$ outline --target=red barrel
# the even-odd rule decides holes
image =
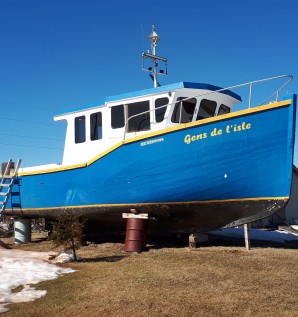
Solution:
[[[128,218],[127,221],[126,234],[125,245],[124,250],[127,252],[135,252],[140,253],[145,250],[146,246],[147,228],[147,221],[145,219],[133,218]]]

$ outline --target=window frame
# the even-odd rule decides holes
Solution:
[[[194,98],[184,97],[178,97],[175,103],[174,109],[172,113],[171,120],[172,123],[187,123],[192,122],[195,112],[195,110],[197,106],[197,99],[193,97]],[[193,104],[193,110],[191,115],[191,119],[189,116],[187,121],[186,122],[187,116],[188,115],[190,115],[190,111],[189,113],[185,111],[183,113],[183,109],[187,110],[184,108],[184,104],[186,107],[186,104]],[[181,103],[182,105],[182,111],[180,110],[181,108]],[[181,119],[180,116],[180,111],[181,113]],[[195,101],[194,103],[191,101]]]
[[[75,143],[77,144],[84,143],[86,140],[86,116],[84,115],[76,117],[75,118]]]
[[[147,99],[145,100],[126,104],[127,114],[127,121],[128,123],[126,128],[128,133],[145,131],[149,131],[151,129],[150,114],[150,101],[151,100]],[[147,109],[142,109],[141,107],[145,108]],[[141,111],[137,111],[135,110],[140,110]],[[143,125],[143,128],[140,126]]]
[[[168,107],[165,106],[169,104],[169,98],[167,97],[158,97],[160,98],[156,98],[154,102],[154,107],[155,121],[156,123],[160,123],[164,121],[166,112]],[[158,100],[161,103],[157,105]],[[167,100],[166,103],[162,102],[166,100]]]
[[[205,119],[214,117],[216,113],[217,106],[217,102],[213,100],[207,99],[206,100],[205,98],[201,100],[200,103],[197,114],[196,115],[196,121]],[[206,102],[210,104],[212,103],[212,105],[214,108],[213,112],[208,111],[208,104],[206,106],[205,101]],[[205,113],[209,114],[209,116],[204,116],[205,115],[201,113],[201,116],[203,116],[199,118],[201,108],[202,109],[206,112]],[[205,105],[207,108],[207,111],[205,107]]]
[[[90,116],[90,140],[93,141],[99,140],[102,139],[103,135],[102,122],[102,112],[100,111],[98,112],[92,113]]]
[[[119,104],[121,105],[112,106],[111,109],[111,125],[112,129],[119,129],[124,127],[125,125],[125,105],[123,104]]]
[[[221,104],[218,109],[217,115],[223,115],[227,114],[231,112],[231,108],[223,104]],[[223,113],[220,113],[221,109],[225,109],[224,108],[228,109],[228,111],[224,111]]]

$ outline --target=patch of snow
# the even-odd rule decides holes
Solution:
[[[66,252],[66,250],[62,252],[52,261],[55,263],[59,263],[59,264],[63,263],[67,263],[72,262],[74,261],[74,257],[71,251],[67,250]],[[77,256],[77,260],[80,260],[81,258]]]
[[[10,230],[9,229],[9,225],[6,223],[0,223],[0,228],[6,231]]]
[[[67,268],[62,268],[50,263],[46,262],[46,260],[53,256],[53,253],[47,252],[33,252],[18,250],[8,250],[0,249],[0,274],[1,278],[0,291],[0,313],[8,311],[7,304],[13,303],[33,301],[36,299],[46,295],[46,290],[37,290],[30,285],[36,284],[42,281],[55,279],[64,274],[75,272],[75,270]],[[18,292],[13,292],[13,290],[20,286],[24,287]]]

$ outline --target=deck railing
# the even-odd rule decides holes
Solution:
[[[261,106],[267,102],[275,96],[275,101],[277,102],[279,97],[280,91],[286,87],[293,79],[293,75],[282,75],[280,76],[272,77],[254,81],[219,89],[214,91],[210,91],[205,93],[200,94],[185,98],[179,101],[181,104],[180,109],[179,120],[179,124],[181,124],[182,110],[182,102],[194,98],[223,92],[227,90],[232,90],[246,86],[250,87],[249,88],[248,104],[248,108],[251,108],[252,98],[253,86],[257,84],[275,80],[286,78],[288,80],[283,84],[268,97],[262,102],[255,106]],[[166,108],[173,105],[177,103],[177,101],[167,104],[156,109],[151,109],[141,113],[131,116],[126,120],[125,125],[123,140],[126,138],[126,134],[134,131],[128,131],[128,125],[130,120],[134,118],[145,114],[149,114],[154,111],[158,109]]]

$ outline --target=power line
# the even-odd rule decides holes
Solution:
[[[0,135],[10,136],[17,137],[26,138],[37,139],[48,140],[59,141],[63,141],[63,139],[48,138],[40,137],[35,137],[22,135],[12,134],[0,133]]]
[[[42,125],[52,126],[59,127],[63,127],[60,125],[52,124],[48,123],[44,123],[40,122],[31,121],[16,119],[8,118],[4,117],[0,117],[0,120],[4,120],[11,121],[21,122],[33,124]]]
[[[30,105],[26,105],[14,102],[4,101],[6,100],[0,100],[0,103],[2,103],[18,106],[26,108],[30,108],[37,109],[43,111],[51,112],[53,111],[42,107],[40,107]]]
[[[54,147],[50,147],[36,146],[24,145],[12,144],[4,143],[0,142],[1,145],[13,146],[18,147],[34,148],[52,149],[56,149],[63,150],[62,148]]]

